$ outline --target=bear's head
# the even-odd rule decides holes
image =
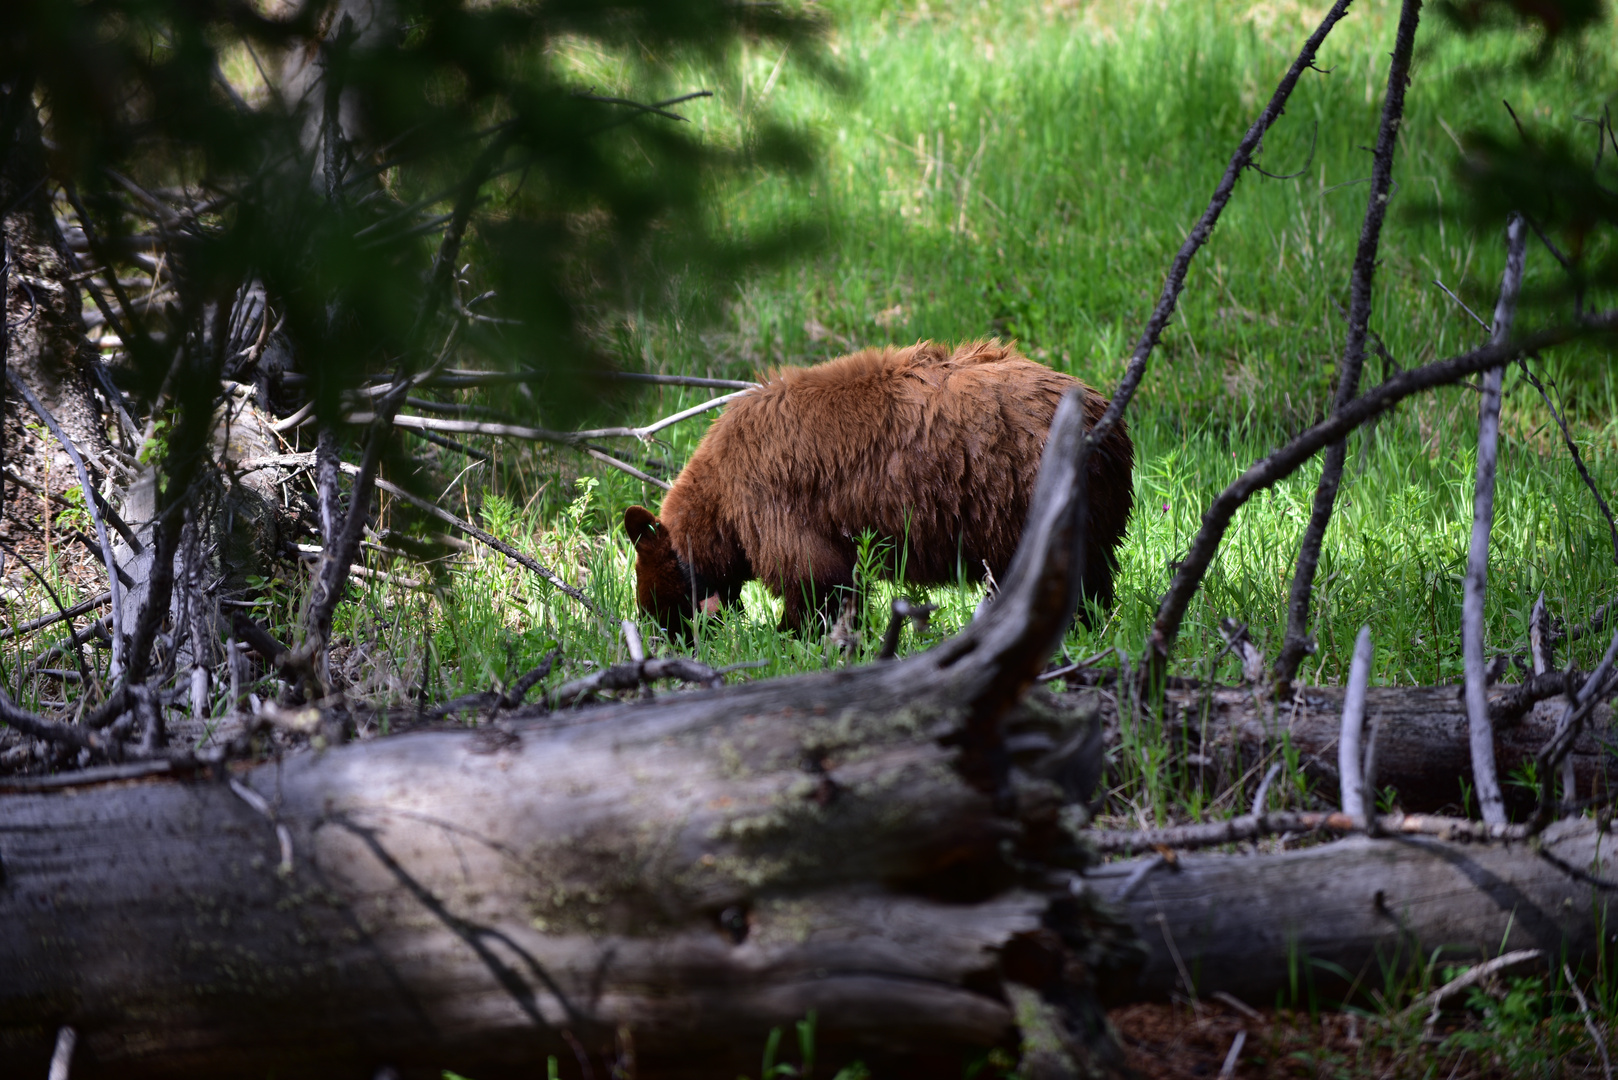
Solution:
[[[718,613],[722,601],[676,551],[667,528],[646,508],[636,505],[626,509],[624,519],[625,531],[636,548],[636,592],[639,609],[652,617],[672,636],[689,637],[693,618],[698,608],[710,614]]]

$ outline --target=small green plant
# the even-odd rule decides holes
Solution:
[[[767,1036],[762,1058],[760,1080],[811,1080],[815,1066],[815,1049],[817,1014],[811,1009],[805,1017],[794,1024],[799,1058],[797,1065],[777,1061],[783,1032],[779,1027],[772,1028]],[[838,1071],[832,1080],[870,1080],[871,1073],[864,1064],[856,1061]],[[738,1080],[750,1080],[745,1075]]]
[[[995,1047],[967,1064],[963,1070],[963,1080],[1017,1080],[1017,1074],[1013,1071],[1017,1063],[1015,1056],[1003,1047]]]
[[[485,528],[497,537],[505,537],[510,535],[517,518],[517,511],[510,499],[498,494],[485,492],[482,498],[481,515]],[[595,487],[592,483],[581,498],[587,503],[590,491]]]
[[[588,475],[579,478],[575,483],[580,493],[567,507],[565,513],[576,529],[585,529],[587,521],[592,517],[595,493],[600,483],[598,477]]]
[[[1545,979],[1538,976],[1510,978],[1504,992],[1492,992],[1480,986],[1468,992],[1467,1007],[1480,1018],[1481,1029],[1465,1028],[1450,1035],[1446,1041],[1449,1046],[1469,1050],[1485,1059],[1498,1061],[1514,1076],[1552,1075],[1555,1069],[1555,1055],[1549,1054],[1545,1039],[1547,1035]],[[1446,981],[1463,973],[1464,968],[1446,969]]]
[[[1523,789],[1530,793],[1536,802],[1540,799],[1542,785],[1538,774],[1536,761],[1528,760],[1510,772],[1507,781],[1509,785]]]
[[[82,487],[74,486],[62,491],[62,498],[71,505],[59,511],[56,518],[57,524],[61,527],[89,533],[93,526],[93,522],[86,505],[86,496]]]
[[[150,465],[163,459],[167,453],[167,440],[170,424],[168,417],[160,415],[151,422],[151,434],[142,444],[137,453],[137,459],[141,464]]]

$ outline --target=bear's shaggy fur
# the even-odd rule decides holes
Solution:
[[[870,349],[812,367],[779,369],[765,385],[736,399],[713,425],[663,501],[661,521],[639,505],[625,511],[625,529],[636,545],[638,605],[670,631],[681,632],[698,606],[710,612],[737,600],[743,584],[756,576],[784,600],[783,625],[801,631],[806,615],[827,603],[838,587],[852,586],[857,537],[868,528],[901,546],[889,565],[914,584],[941,584],[965,575],[1003,574],[1020,539],[1049,425],[1062,394],[1080,381],[1024,358],[1009,346],[977,341],[953,350],[927,341],[907,348]],[[1088,533],[1083,593],[1104,607],[1111,605],[1117,554],[1132,506],[1133,446],[1121,421],[1089,458]],[[1109,402],[1086,387],[1087,422],[1097,421]]]

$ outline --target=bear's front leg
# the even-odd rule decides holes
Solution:
[[[854,553],[852,544],[839,544],[829,538],[815,534],[804,534],[797,538],[799,549],[791,572],[784,574],[777,587],[783,598],[783,616],[779,629],[805,635],[831,623],[838,613],[845,598],[854,592]]]

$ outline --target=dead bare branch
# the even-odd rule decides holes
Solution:
[[[1200,584],[1236,511],[1254,494],[1288,476],[1321,449],[1413,394],[1451,383],[1529,352],[1590,334],[1618,330],[1618,311],[1609,311],[1576,324],[1541,330],[1516,343],[1491,344],[1446,360],[1400,372],[1247,469],[1210,504],[1203,521],[1162,600],[1148,643],[1148,665],[1155,679],[1162,676],[1185,613]]]
[[[1533,675],[1520,684],[1508,688],[1504,695],[1489,704],[1489,720],[1492,729],[1516,724],[1538,701],[1575,692],[1583,682],[1583,676],[1574,671],[1560,671],[1550,670]]]
[[[1473,966],[1456,978],[1418,999],[1405,1009],[1406,1015],[1415,1015],[1425,1010],[1432,1010],[1429,1023],[1435,1022],[1442,1003],[1450,997],[1481,982],[1502,970],[1543,957],[1543,951],[1539,949],[1525,949],[1507,953],[1484,963]]]
[[[1361,820],[1366,818],[1365,782],[1362,767],[1361,739],[1365,712],[1365,694],[1369,679],[1373,650],[1370,627],[1366,625],[1360,629],[1354,649],[1342,715],[1339,742],[1340,805],[1343,813],[1352,819]]]
[[[612,427],[570,432],[563,432],[525,426],[479,421],[469,421],[405,415],[393,416],[392,423],[397,427],[440,432],[485,435],[576,446],[589,440],[618,437],[630,437],[645,440],[660,430],[723,405],[749,391],[743,390],[719,396],[641,427]],[[346,422],[358,424],[374,422],[376,413],[357,413],[346,418]]]
[[[1392,183],[1392,170],[1422,0],[1403,0],[1373,157],[1369,196],[1351,277],[1348,329],[1339,366],[1334,408],[1339,411],[1358,393],[1372,302],[1372,286],[1383,225]],[[1346,439],[1329,445],[1299,552],[1289,598],[1287,629],[1273,668],[1275,691],[1284,700],[1303,657],[1313,650],[1307,633],[1312,590],[1322,545],[1340,487],[1347,449]]]
[[[723,675],[707,665],[682,657],[669,657],[614,665],[592,674],[563,684],[551,696],[551,707],[558,709],[581,703],[600,692],[638,689],[660,679],[675,679],[711,688],[723,685]]]
[[[891,604],[891,617],[876,659],[889,660],[896,656],[899,639],[905,621],[910,619],[917,634],[925,633],[930,615],[937,610],[937,605],[915,602],[905,597],[896,597]]]
[[[25,622],[13,627],[0,630],[0,641],[29,634],[67,619],[71,619],[108,604],[112,599],[111,592],[105,592],[63,610]]]
[[[1195,849],[1238,843],[1284,833],[1348,835],[1367,832],[1370,821],[1354,818],[1340,811],[1308,811],[1246,815],[1219,822],[1143,830],[1093,831],[1086,834],[1088,842],[1103,854],[1132,855],[1160,848]],[[1375,829],[1382,835],[1432,836],[1453,842],[1474,843],[1522,841],[1530,836],[1527,825],[1493,825],[1461,818],[1396,813],[1374,816]]]
[[[666,491],[672,490],[672,484],[657,478],[593,446],[586,445],[581,448],[591,458],[618,469],[637,479]]]
[[[46,593],[57,610],[57,618],[68,622],[70,639],[76,638],[77,632],[72,622],[74,615],[63,604],[57,591],[45,576],[20,552],[8,545],[0,545],[13,558],[20,562]],[[75,648],[72,652],[84,686],[88,690],[92,684],[91,674],[79,650]]]
[[[1148,361],[1175,308],[1193,258],[1211,235],[1243,172],[1251,165],[1267,131],[1284,112],[1286,104],[1304,70],[1312,68],[1321,43],[1345,14],[1352,0],[1337,0],[1305,43],[1258,118],[1253,122],[1234,152],[1201,217],[1191,229],[1171,265],[1157,303],[1135,347],[1125,373],[1113,393],[1110,406],[1090,431],[1085,447],[1096,447],[1120,420],[1145,374]]]
[[[606,374],[605,378],[616,381],[625,381],[704,388],[741,390],[757,388],[761,385],[757,382],[678,375],[625,372],[611,372]]]
[[[1615,633],[1601,661],[1576,694],[1572,695],[1558,723],[1556,734],[1547,743],[1538,756],[1538,774],[1542,779],[1539,806],[1529,825],[1533,835],[1544,830],[1554,819],[1554,793],[1549,778],[1555,774],[1560,763],[1572,748],[1585,720],[1597,704],[1618,689],[1618,677],[1609,678],[1618,655],[1618,633]],[[1568,802],[1573,802],[1573,793],[1568,792]]]
[[[1494,759],[1493,731],[1489,719],[1485,673],[1484,611],[1498,453],[1500,404],[1504,370],[1503,365],[1488,369],[1483,373],[1472,527],[1467,570],[1463,588],[1462,630],[1465,695],[1469,720],[1475,792],[1483,819],[1493,825],[1506,822],[1505,808]],[[1521,216],[1513,214],[1507,224],[1507,261],[1502,280],[1491,337],[1493,344],[1505,344],[1511,336],[1526,254],[1526,230]]]
[[[1579,986],[1569,965],[1564,962],[1562,969],[1565,980],[1577,1001],[1582,1019],[1602,1062],[1604,1080],[1612,1080],[1613,1074],[1611,1059],[1606,1046],[1606,1041],[1595,1024],[1588,1002]]]
[[[108,574],[112,605],[113,633],[109,678],[116,680],[124,669],[122,630],[122,587],[104,519],[97,505],[95,488],[80,452],[55,419],[14,370],[7,368],[6,378],[45,424],[67,453],[73,465],[85,495],[85,507],[95,525],[103,562]]]
[[[1528,366],[1528,359],[1539,359],[1535,356],[1519,358],[1518,363],[1524,375],[1540,394],[1558,426],[1580,477],[1590,491],[1608,524],[1614,550],[1614,563],[1618,566],[1618,521],[1591,474],[1561,412],[1552,400],[1547,389]]]
[[[18,707],[4,689],[0,687],[0,721],[26,735],[83,750],[99,750],[104,744],[98,736],[81,726],[64,724],[43,718]]]

